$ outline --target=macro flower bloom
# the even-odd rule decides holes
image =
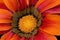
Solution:
[[[4,34],[2,35],[0,40],[57,40],[57,37],[56,39],[55,35],[60,36],[60,0],[0,0],[0,34]]]

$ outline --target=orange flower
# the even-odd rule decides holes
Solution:
[[[0,38],[2,39],[0,40],[57,40],[55,36],[55,35],[59,36],[60,34],[60,14],[59,16],[60,12],[60,0],[0,0],[0,34],[2,34],[4,35]],[[3,33],[6,33],[4,34]]]

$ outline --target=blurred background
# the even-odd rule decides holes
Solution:
[[[58,40],[60,40],[60,36],[56,36]]]

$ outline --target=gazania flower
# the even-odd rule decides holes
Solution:
[[[55,35],[59,36],[60,34],[60,14],[59,16],[60,12],[60,0],[1,0],[1,3],[2,3],[6,6],[2,6],[4,5],[0,4],[1,5],[0,12],[0,34],[4,33],[6,33],[2,35],[1,40],[57,40],[55,36]]]

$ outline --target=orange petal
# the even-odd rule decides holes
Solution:
[[[46,17],[42,20],[46,23],[55,23],[60,24],[60,15],[55,15],[57,14],[53,15],[48,15],[50,14],[46,15]]]
[[[8,19],[0,19],[0,23],[11,23],[12,21]]]
[[[60,5],[60,0],[55,1],[57,0],[48,0],[44,2],[40,5],[40,7],[39,8],[41,12],[43,12],[48,9],[52,8],[58,5]]]
[[[48,23],[47,24],[43,24],[40,29],[43,30],[43,31],[53,35],[58,35],[59,37],[60,33],[60,24]]]
[[[10,40],[8,39],[12,38],[13,34],[14,35],[11,31],[5,34],[1,37],[1,40]]]
[[[0,24],[0,31],[6,31],[12,28],[9,24]]]
[[[0,3],[3,3],[3,0],[0,0]]]
[[[11,10],[14,12],[17,10],[17,5],[18,7],[17,3],[18,5],[17,0],[4,0],[5,5]]]
[[[10,20],[12,16],[12,13],[7,10],[3,9],[0,9],[0,23],[11,23],[11,20]]]
[[[34,36],[34,40],[57,40],[57,38],[55,36],[48,34],[43,31],[41,31],[36,35]],[[33,38],[29,39],[32,40],[32,39]]]
[[[60,35],[60,16],[58,15],[47,15],[43,20],[43,24],[41,28],[42,30],[48,33],[55,35]]]
[[[3,18],[3,19],[6,18],[11,18],[13,14],[9,11],[4,9],[0,9],[0,19]]]

